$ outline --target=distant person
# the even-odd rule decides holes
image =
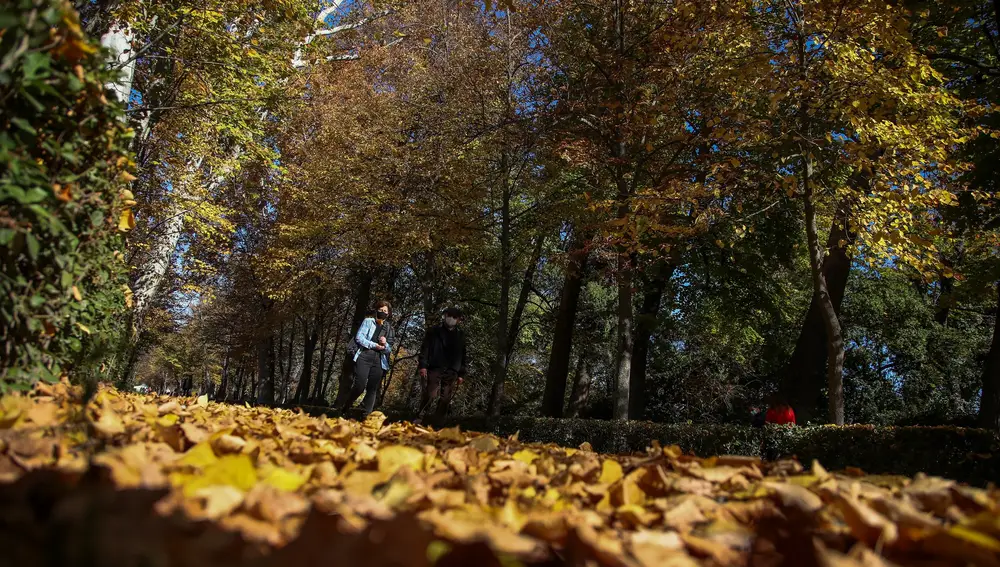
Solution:
[[[418,414],[418,423],[426,419],[434,399],[438,400],[437,407],[433,417],[435,424],[439,425],[446,415],[457,385],[463,382],[468,364],[466,342],[464,331],[459,327],[465,318],[463,313],[458,307],[451,307],[445,310],[442,322],[428,329],[425,334],[418,359],[418,369],[423,385],[421,405]]]
[[[346,413],[360,394],[364,391],[363,407],[365,416],[371,413],[374,407],[382,379],[389,366],[389,359],[395,339],[394,331],[389,320],[391,305],[386,301],[378,301],[374,315],[364,318],[354,339],[357,349],[354,355],[354,375],[350,390],[340,410]]]

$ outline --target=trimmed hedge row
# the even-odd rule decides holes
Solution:
[[[771,426],[756,428],[737,425],[704,425],[664,424],[648,422],[541,418],[512,416],[491,420],[484,417],[451,418],[443,426],[460,426],[462,430],[487,432],[502,436],[517,434],[520,441],[556,444],[574,448],[587,441],[597,451],[605,453],[625,453],[642,452],[655,440],[664,446],[677,445],[685,451],[701,456],[726,455],[758,456],[767,460],[794,457],[807,466],[815,459],[831,470],[843,470],[853,466],[869,474],[913,476],[919,472],[949,478],[979,486],[1000,482],[1000,436],[986,430],[949,427],[889,427],[864,425],[799,427]],[[388,421],[412,420],[413,414],[388,410]],[[329,413],[329,408],[309,407],[302,410],[314,415]]]
[[[685,451],[701,456],[726,455],[758,456],[767,460],[794,457],[807,466],[815,459],[831,470],[842,470],[852,466],[871,474],[894,474],[912,476],[919,472],[950,478],[978,486],[1000,481],[1000,436],[987,430],[943,427],[880,427],[865,425],[838,427],[826,426],[804,427],[772,426],[757,428],[734,425],[697,425],[519,417],[503,417],[491,422],[482,418],[457,419],[445,425],[458,425],[467,430],[485,431],[504,436],[518,433],[520,441],[550,443],[573,447],[588,441],[597,452],[624,453],[643,451],[655,440],[662,445],[678,445]]]

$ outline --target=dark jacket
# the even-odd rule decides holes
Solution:
[[[442,323],[427,330],[422,345],[418,361],[418,369],[441,370],[450,370],[456,372],[461,377],[465,376],[468,362],[466,344],[464,332],[458,327],[450,330]]]

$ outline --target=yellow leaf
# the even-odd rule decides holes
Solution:
[[[602,464],[602,470],[599,482],[603,484],[611,484],[620,480],[623,476],[623,470],[620,464],[616,461],[609,459],[605,459]]]
[[[193,477],[184,487],[184,494],[191,497],[204,488],[218,485],[231,486],[243,491],[249,491],[258,481],[256,471],[249,456],[240,454],[241,455],[228,455],[218,459],[204,469],[202,475]]]
[[[91,330],[86,326],[81,323],[77,322],[76,321],[76,325],[84,332],[88,335],[92,334],[91,333]]]
[[[202,395],[197,398],[196,405],[200,407],[207,407],[208,403],[208,398],[207,394],[203,395]]]
[[[533,451],[527,449],[523,449],[517,452],[511,457],[515,460],[523,462],[530,465],[533,461],[539,458],[539,455]]]
[[[1000,541],[988,535],[957,524],[948,530],[949,534],[965,542],[990,551],[994,553],[1000,553]]]
[[[208,441],[197,444],[186,452],[179,462],[182,464],[201,469],[213,464],[218,460]]]
[[[306,479],[300,475],[292,471],[279,467],[274,467],[262,476],[261,482],[271,485],[280,490],[288,492],[294,492],[306,483]]]
[[[71,289],[72,296],[78,301],[82,301],[82,295],[78,287],[74,285]]]
[[[161,417],[157,420],[157,424],[164,427],[169,427],[176,424],[179,420],[179,416],[175,414],[168,414]]]
[[[424,460],[424,453],[416,448],[400,445],[392,445],[380,448],[377,452],[379,472],[390,476],[404,466],[408,466],[415,471],[420,470]]]
[[[133,229],[135,226],[135,219],[131,209],[126,209],[122,211],[119,221],[118,228],[121,232],[126,232]]]

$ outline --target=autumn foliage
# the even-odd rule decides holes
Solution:
[[[135,224],[129,206],[135,203],[125,184],[134,166],[126,149],[130,137],[119,106],[105,96],[104,83],[113,78],[98,44],[85,36],[76,13],[68,2],[53,0],[18,0],[0,5],[0,157],[0,326],[0,390],[27,388],[38,379],[56,380],[65,371],[80,367],[83,360],[116,333],[116,320],[126,306],[124,243],[118,234]]]
[[[68,563],[190,565],[278,565],[335,561],[355,565],[565,564],[580,565],[927,565],[997,565],[1000,548],[996,493],[933,477],[867,477],[857,470],[831,474],[816,462],[806,471],[795,461],[764,462],[752,457],[694,457],[655,443],[642,455],[600,455],[585,444],[579,448],[530,444],[452,429],[435,430],[404,423],[386,425],[378,412],[363,422],[311,417],[289,411],[216,404],[205,399],[131,395],[104,388],[84,407],[80,390],[63,383],[40,386],[29,395],[9,395],[0,402],[0,518],[7,556],[31,566],[61,554]],[[86,525],[86,538],[74,533]]]

